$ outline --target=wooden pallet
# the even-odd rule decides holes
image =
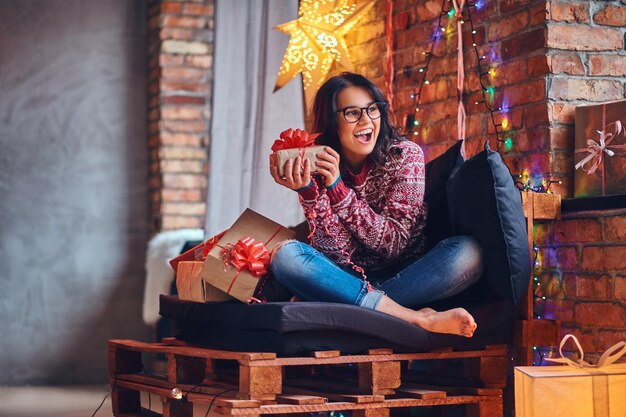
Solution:
[[[354,417],[388,417],[391,409],[425,406],[440,406],[465,404],[467,417],[501,417],[503,412],[502,391],[506,383],[507,349],[504,345],[491,346],[479,351],[440,351],[424,353],[394,353],[389,349],[371,349],[366,354],[343,355],[338,351],[313,352],[307,357],[277,357],[275,353],[222,351],[186,345],[174,340],[167,340],[162,343],[146,343],[129,340],[111,340],[109,344],[109,377],[112,390],[112,408],[115,416],[155,416],[160,415],[141,408],[140,392],[161,396],[164,417],[193,417],[193,404],[210,404],[214,413],[230,416],[238,415],[257,416],[264,414],[295,414],[330,411],[351,410]],[[409,361],[461,359],[470,361],[468,369],[475,371],[477,386],[447,387],[430,386],[409,381]],[[167,359],[167,373],[161,376],[143,374],[142,354],[163,354]],[[320,376],[320,369],[331,374],[331,379]]]

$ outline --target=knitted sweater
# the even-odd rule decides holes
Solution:
[[[424,152],[418,145],[410,141],[399,141],[393,144],[383,166],[373,168],[368,158],[360,173],[354,174],[342,164],[340,180],[331,188],[326,189],[320,179],[316,177],[312,186],[299,191],[301,203],[312,234],[311,245],[334,261],[343,266],[354,264],[368,271],[377,271],[418,256],[424,251],[425,241],[423,234],[427,212],[424,200],[425,182]]]

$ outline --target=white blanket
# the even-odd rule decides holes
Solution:
[[[159,294],[169,294],[170,287],[174,277],[174,272],[169,264],[169,260],[179,255],[184,245],[188,241],[198,241],[204,239],[204,231],[201,229],[182,229],[178,230],[162,232],[154,236],[150,241],[148,245],[146,261],[146,281],[144,294],[143,311],[143,320],[148,325],[155,325],[159,317]]]

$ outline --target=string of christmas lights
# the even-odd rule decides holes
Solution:
[[[531,185],[531,179],[527,177],[526,181],[520,180],[524,178],[525,176],[530,177],[528,174],[517,174],[512,176],[517,187],[520,191],[529,192],[542,193],[546,193],[551,194],[552,192],[550,188],[552,184],[562,184],[561,180],[546,179],[548,180],[541,179],[539,185]]]
[[[441,32],[446,32],[446,28],[442,27],[442,18],[446,13],[444,12],[445,6],[447,0],[442,0],[442,9],[439,15],[436,28],[433,35],[429,50],[420,53],[426,57],[424,65],[420,66],[418,70],[422,75],[419,82],[417,90],[412,90],[411,95],[412,103],[414,111],[412,115],[408,115],[405,125],[405,128],[408,133],[415,136],[419,135],[419,131],[414,129],[420,124],[417,115],[420,110],[419,105],[421,96],[424,85],[428,85],[431,83],[427,78],[428,70],[433,54],[434,46],[437,39],[441,36]],[[404,75],[408,77],[412,74],[413,67],[404,67]]]
[[[508,137],[506,141],[500,138],[500,133],[508,132],[509,123],[508,118],[503,117],[501,123],[496,123],[495,112],[504,112],[504,107],[492,107],[496,91],[494,85],[487,85],[484,81],[484,76],[489,76],[493,79],[496,74],[495,67],[491,67],[488,71],[483,72],[481,61],[486,60],[486,55],[480,55],[477,44],[476,39],[477,30],[475,29],[473,20],[471,14],[471,8],[475,7],[475,4],[469,4],[464,10],[467,14],[467,20],[470,25],[470,30],[472,41],[472,47],[475,53],[479,77],[478,78],[481,88],[483,100],[475,102],[478,106],[482,101],[489,113],[496,137],[497,150],[499,150],[499,144],[504,142],[506,151],[512,149],[512,138]],[[463,20],[462,14],[456,17]],[[505,129],[500,132],[498,128]]]

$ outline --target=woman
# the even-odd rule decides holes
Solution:
[[[414,309],[429,302],[448,297],[465,289],[478,279],[482,271],[481,250],[473,240],[462,236],[445,239],[424,255],[424,231],[427,209],[424,201],[425,173],[423,152],[418,145],[399,136],[389,119],[388,104],[382,92],[367,78],[353,73],[343,73],[328,80],[319,90],[314,101],[314,131],[322,133],[316,143],[326,146],[326,152],[318,154],[315,168],[306,160],[302,165],[300,157],[285,164],[285,177],[279,177],[275,158],[270,157],[270,171],[276,183],[297,191],[312,234],[310,245],[295,241],[287,241],[273,252],[271,270],[276,279],[303,300],[354,304],[384,312],[433,332],[454,334],[471,337],[477,327],[474,319],[466,310],[459,308],[438,312],[429,308]]]

